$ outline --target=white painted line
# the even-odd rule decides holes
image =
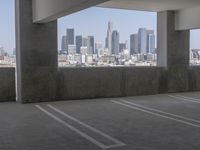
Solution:
[[[122,102],[130,104],[135,106],[138,107],[149,110],[154,111],[158,113],[160,113],[171,116],[181,119],[187,120],[188,121],[192,121],[192,122],[200,124],[200,121],[198,120],[197,120],[190,118],[178,115],[170,113],[163,111],[153,108],[148,107],[141,105],[131,102],[130,102],[126,100],[121,99]]]
[[[147,110],[140,108],[127,104],[121,102],[115,101],[112,100],[112,102],[126,107],[136,110],[140,111],[153,115],[168,119],[178,122],[184,124],[199,128],[200,128],[200,125],[195,124],[185,121],[171,117],[167,116],[157,113]]]
[[[92,131],[111,141],[117,144],[109,146],[110,147],[114,147],[125,146],[125,144],[118,140],[98,130],[93,127],[90,126],[82,122],[66,113],[55,107],[49,104],[47,106],[60,114],[70,119],[84,127],[87,128]]]
[[[61,119],[49,112],[40,106],[39,105],[35,105],[36,107],[37,108],[44,113],[58,122],[67,127],[81,136],[89,141],[102,149],[108,149],[114,147],[120,147],[117,145],[113,145],[107,146],[96,140],[85,133],[74,127]]]
[[[189,99],[187,99],[183,97],[171,95],[166,95],[172,98],[178,99],[183,101],[187,101],[196,103],[200,103],[200,101]]]
[[[177,96],[187,99],[198,101],[200,102],[200,99],[191,97],[189,97],[177,94],[176,96]]]

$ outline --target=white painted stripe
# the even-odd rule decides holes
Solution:
[[[35,105],[36,107],[37,108],[41,111],[45,113],[47,115],[63,125],[67,127],[81,136],[89,141],[102,149],[108,149],[114,147],[120,147],[117,145],[113,145],[107,146],[96,140],[85,133],[74,127],[61,119],[49,112],[40,106],[39,105]]]
[[[125,146],[125,144],[118,140],[98,130],[93,127],[90,126],[82,122],[66,113],[55,107],[49,104],[47,106],[60,114],[70,119],[84,127],[87,128],[92,131],[98,134],[111,141],[117,144],[111,146],[109,147],[114,147]]]
[[[176,96],[181,97],[187,99],[198,101],[200,102],[200,99],[191,97],[189,97],[177,94]]]
[[[112,101],[112,102],[117,104],[122,105],[129,108],[140,111],[153,115],[168,119],[178,122],[184,124],[199,128],[200,128],[200,125],[195,124],[185,121],[171,117],[167,116],[157,113],[146,110],[141,108],[135,107],[134,106],[123,103],[116,101]]]
[[[189,99],[184,98],[182,97],[171,95],[166,95],[172,98],[178,99],[183,101],[187,101],[196,103],[200,103],[200,101]]]
[[[192,122],[200,124],[200,121],[198,120],[197,120],[190,118],[178,115],[170,113],[163,111],[153,108],[148,107],[141,105],[131,102],[130,102],[126,100],[121,99],[121,101],[127,103],[141,108],[146,109],[157,112],[158,113],[160,113],[171,116],[181,119],[187,120],[188,121],[192,121]]]

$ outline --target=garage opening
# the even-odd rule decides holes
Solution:
[[[0,28],[0,67],[14,67],[16,66],[16,62],[15,58],[16,54],[15,43],[15,1],[13,0],[0,0],[1,5],[0,6],[0,21],[1,19]]]
[[[105,8],[93,7],[62,18],[58,19],[58,67],[97,67],[101,66],[105,67],[128,66],[156,66],[157,64],[156,44],[157,38],[156,34],[157,26],[157,12],[149,12],[128,10]]]
[[[200,65],[200,41],[199,43],[200,35],[200,29],[194,29],[196,30],[191,30],[190,33],[190,64],[191,66],[195,66]]]

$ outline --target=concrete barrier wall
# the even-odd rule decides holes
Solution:
[[[0,68],[0,102],[16,101],[16,97],[15,84],[15,68]]]
[[[193,67],[178,69],[168,69],[157,67],[116,67],[110,68],[111,67],[84,68],[59,68],[58,72],[57,83],[57,98],[60,100],[85,99],[90,98],[120,97],[126,96],[147,95],[166,93],[181,92],[200,91],[200,67]]]
[[[59,68],[56,77],[56,84],[52,85],[56,91],[56,98],[51,100],[64,100],[81,99],[94,98],[117,97],[129,96],[142,95],[149,95],[162,93],[175,92],[200,91],[200,66],[195,66],[185,70],[184,72],[189,75],[182,76],[182,73],[173,78],[173,74],[177,74],[176,72],[170,71],[164,68],[154,67],[104,67],[90,68]],[[11,101],[16,101],[15,80],[15,68],[0,68],[0,102]],[[185,83],[178,86],[178,83],[173,86],[170,84],[171,80],[182,83]],[[181,80],[177,79],[177,76],[181,78]],[[182,88],[178,87],[182,86]]]
[[[58,99],[62,100],[73,99],[97,98],[114,97],[141,95],[157,94],[166,91],[167,86],[166,82],[165,73],[166,72],[164,68],[154,67],[112,67],[114,68],[106,67],[98,67],[96,68],[59,68],[58,75],[57,94]]]
[[[190,82],[189,83],[189,91],[200,91],[200,66],[192,66],[194,67],[190,67],[189,72],[189,77],[188,77]]]

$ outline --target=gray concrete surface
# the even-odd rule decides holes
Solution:
[[[16,100],[15,83],[15,69],[13,68],[0,68],[0,102],[14,101]]]
[[[142,96],[121,98],[99,99],[90,99],[83,101],[82,100],[44,103],[33,104],[3,103],[0,106],[0,149],[5,150],[56,150],[54,149],[61,150],[67,149],[72,150],[101,150],[103,149],[84,136],[85,134],[106,145],[114,145],[113,141],[105,137],[98,133],[101,132],[126,145],[111,148],[107,148],[111,150],[200,150],[200,145],[199,141],[200,137],[200,92],[195,92],[193,93],[176,93],[169,95],[164,94],[162,95]],[[63,113],[67,114],[69,116],[65,116],[47,106],[49,104]],[[54,118],[39,109],[35,106],[38,106],[54,116]],[[190,101],[191,98],[195,98],[198,102]],[[61,121],[56,120],[55,116],[61,120]],[[186,99],[180,97],[180,96],[188,97]],[[100,132],[93,132],[94,130],[98,130]],[[80,130],[84,134],[80,134]],[[169,96],[174,96],[174,98]]]

